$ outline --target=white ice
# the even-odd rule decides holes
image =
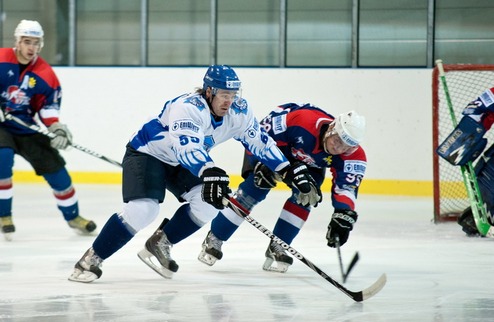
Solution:
[[[90,284],[73,283],[67,280],[73,266],[95,238],[76,235],[66,224],[60,215],[47,184],[16,184],[14,188],[14,220],[17,230],[11,243],[0,239],[0,321],[236,321],[418,321],[422,322],[489,321],[494,320],[493,239],[467,238],[456,223],[432,224],[432,198],[393,197],[361,195],[358,201],[359,220],[347,243],[341,249],[345,267],[358,250],[360,259],[344,286],[353,291],[359,291],[369,286],[384,272],[389,280],[381,293],[361,303],[356,303],[297,259],[285,275],[261,270],[269,239],[246,221],[236,233],[223,247],[224,257],[210,268],[197,260],[203,238],[207,233],[209,225],[175,246],[172,255],[181,267],[171,280],[165,280],[141,262],[136,255],[146,240],[165,216],[171,216],[178,205],[171,194],[167,196],[158,219],[150,226],[136,235],[125,247],[104,262],[102,278]],[[337,251],[326,246],[325,235],[332,208],[329,203],[330,197],[326,194],[324,203],[314,210],[304,228],[292,245],[297,250],[335,280],[341,282]],[[120,185],[77,185],[82,215],[96,221],[100,230],[112,213],[121,210]],[[271,230],[286,196],[287,191],[274,191],[253,211],[252,216]]]

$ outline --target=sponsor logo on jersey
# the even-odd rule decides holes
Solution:
[[[487,90],[489,91],[485,91],[482,95],[481,93],[480,99],[485,106],[488,107],[493,104],[494,104],[494,95],[491,90]]]
[[[199,131],[199,127],[191,121],[187,120],[183,120],[185,121],[177,121],[173,123],[172,128],[173,131],[182,130],[190,130],[196,133],[200,132]]]
[[[279,115],[281,116],[276,116],[272,118],[273,130],[274,134],[278,134],[283,132],[286,131],[287,128],[286,123],[286,115]]]
[[[364,174],[366,170],[366,163],[367,162],[351,160],[353,161],[344,161],[344,170],[346,173],[359,174],[364,175]]]

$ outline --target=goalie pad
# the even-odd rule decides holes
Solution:
[[[453,165],[458,166],[456,165],[462,166],[466,164],[470,161],[474,161],[482,152],[487,144],[487,140],[483,138],[485,131],[482,125],[478,123],[470,117],[466,116],[461,119],[461,120],[456,127],[451,133],[439,146],[436,151],[438,155]]]
[[[494,158],[494,144],[488,149],[486,150],[482,157],[478,162],[475,167],[475,171],[481,195],[487,211],[488,215],[488,219],[492,226],[494,222]]]

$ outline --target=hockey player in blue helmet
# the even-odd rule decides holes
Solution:
[[[76,263],[69,280],[88,283],[102,277],[102,262],[119,250],[141,230],[148,226],[158,216],[161,204],[164,200],[166,191],[170,191],[182,204],[170,218],[166,218],[148,240],[138,255],[143,262],[165,278],[170,278],[178,269],[178,265],[171,257],[172,246],[193,234],[217,215],[219,209],[224,209],[223,199],[230,193],[229,177],[225,171],[216,165],[209,153],[215,146],[232,138],[238,141],[270,169],[280,175],[286,183],[300,191],[300,201],[306,205],[316,205],[321,198],[307,167],[299,164],[292,165],[257,121],[246,100],[237,96],[241,83],[231,67],[222,65],[213,65],[207,70],[202,87],[191,93],[181,95],[166,102],[160,113],[141,127],[130,139],[122,162],[123,170],[122,188],[124,208],[110,217],[90,247]]]

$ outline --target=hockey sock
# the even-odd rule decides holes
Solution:
[[[164,226],[163,230],[169,240],[173,245],[188,237],[201,228],[200,226],[193,222],[190,216],[190,204],[184,204],[177,210],[168,223]]]
[[[53,190],[53,193],[56,199],[57,206],[61,211],[66,221],[72,220],[79,215],[78,200],[75,190],[72,184],[70,176],[65,168],[63,168],[55,173],[45,174],[43,176]]]
[[[237,230],[239,226],[234,223],[224,216],[223,212],[230,209],[225,209],[216,216],[213,220],[211,224],[211,230],[214,235],[219,239],[223,241],[227,241],[233,234]],[[243,221],[243,218],[241,218],[235,214],[233,215]]]
[[[308,208],[296,204],[289,199],[285,203],[279,218],[276,223],[272,233],[279,237],[289,245],[297,235],[307,219],[309,214]]]
[[[97,255],[103,259],[106,259],[120,249],[129,241],[135,236],[129,232],[129,231],[121,220],[117,214],[113,214],[106,223],[97,237],[93,243],[93,248]]]
[[[0,171],[0,217],[9,216],[11,215],[12,208],[13,190],[12,176],[13,174],[12,170],[14,162],[14,151],[9,148],[0,148],[0,164],[1,162]]]

